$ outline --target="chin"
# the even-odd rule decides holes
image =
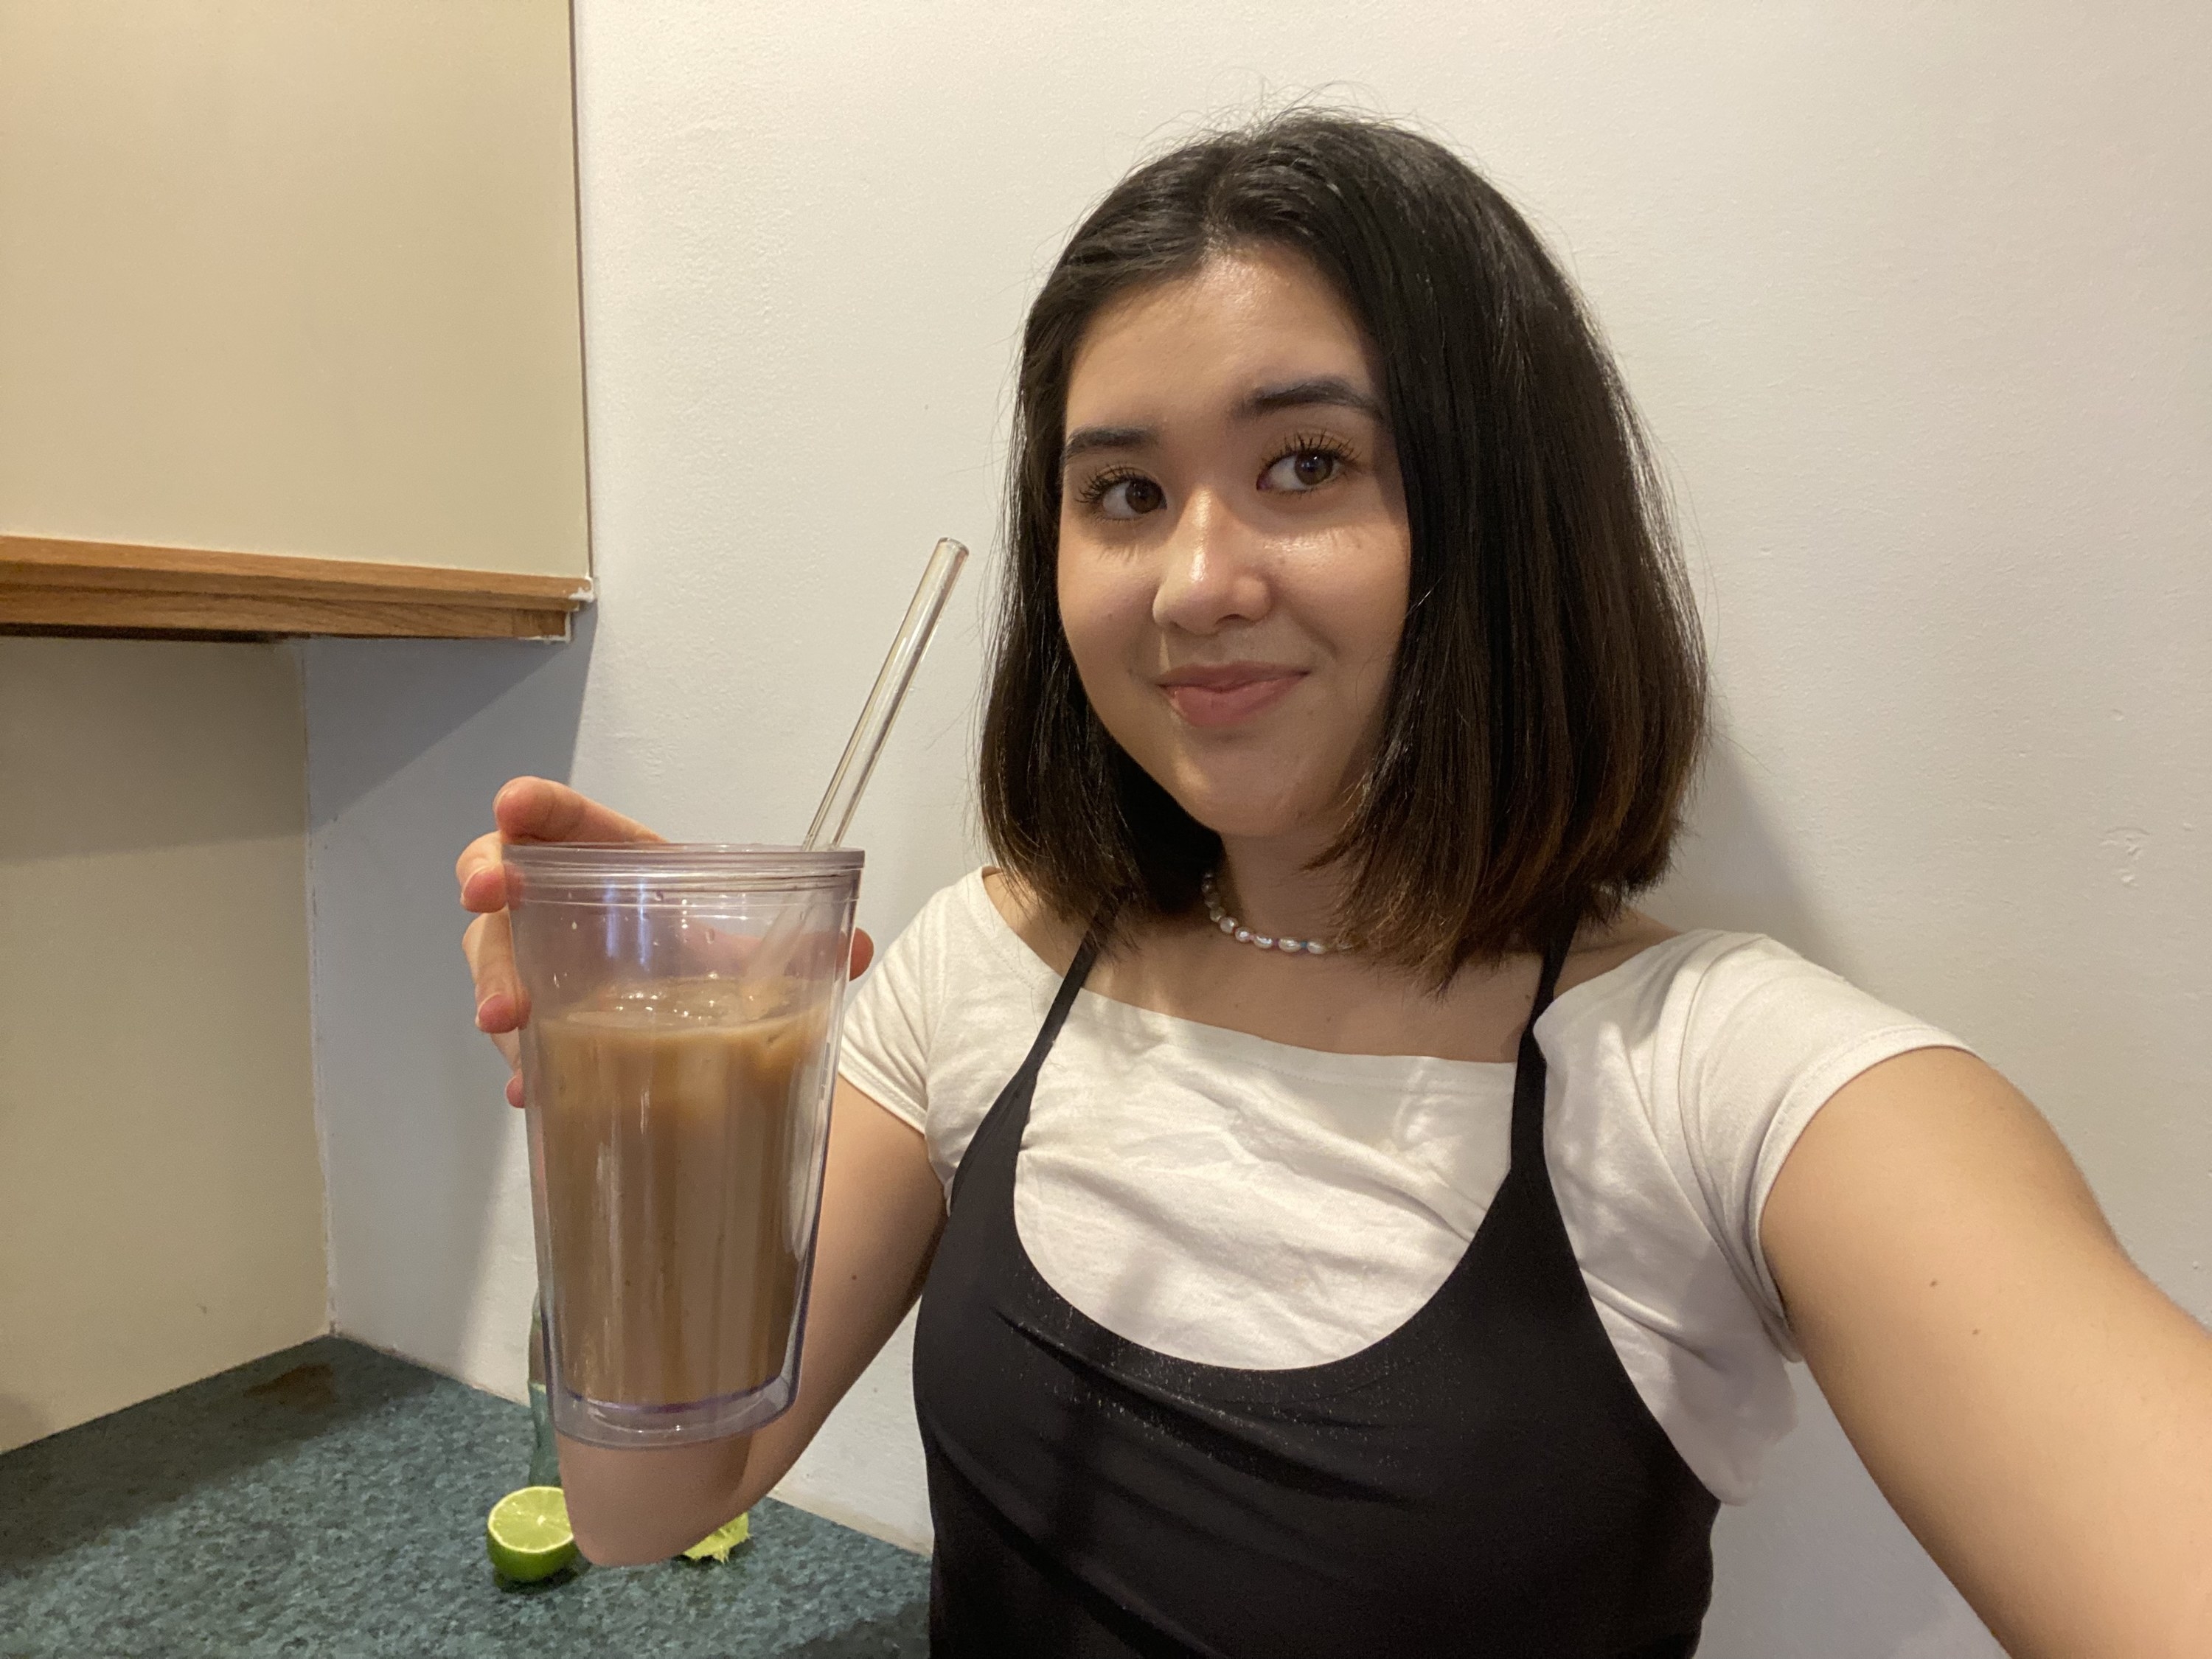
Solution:
[[[1198,823],[1224,838],[1261,840],[1297,834],[1309,834],[1332,817],[1329,800],[1319,793],[1284,788],[1279,781],[1264,787],[1239,787],[1227,783],[1178,779],[1169,789],[1175,800]]]

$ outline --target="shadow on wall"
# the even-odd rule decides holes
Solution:
[[[1815,963],[1832,962],[1831,937],[1812,906],[1771,815],[1761,801],[1767,776],[1757,759],[1717,726],[1692,793],[1685,830],[1677,842],[1674,866],[1646,907],[1676,927],[1712,927],[1767,933]]]
[[[532,1285],[526,1184],[521,1182],[521,1122],[503,1102],[504,1063],[474,1028],[453,866],[465,842],[490,828],[490,801],[501,782],[521,772],[566,780],[571,770],[595,624],[587,611],[568,643],[317,641],[306,649],[309,744],[310,888],[313,918],[318,1091],[329,1200],[332,1313],[337,1328],[465,1378],[516,1392]],[[471,1316],[489,1288],[515,1328],[487,1358]]]
[[[1723,1509],[1715,1534],[1717,1593],[1700,1659],[2004,1659],[2000,1647],[1889,1508],[1805,1370],[1793,1367],[1802,1421],[1771,1456],[1763,1488],[1747,1506]]]
[[[39,1439],[51,1431],[51,1425],[47,1418],[30,1401],[0,1393],[0,1449],[18,1447]]]
[[[567,641],[316,640],[304,646],[311,734],[310,830],[321,830],[335,823],[380,787],[428,760],[443,774],[468,764],[470,732],[476,732],[476,747],[517,745],[515,762],[494,783],[526,769],[565,780],[570,769],[597,622],[595,610],[579,611],[571,638]],[[489,826],[489,789],[478,803],[478,832]]]
[[[299,799],[270,783],[276,757],[298,754],[298,709],[285,683],[289,666],[266,645],[191,641],[25,637],[0,639],[0,860],[16,862],[276,839],[300,833]],[[88,760],[88,744],[97,744],[96,764]]]

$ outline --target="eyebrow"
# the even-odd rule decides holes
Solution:
[[[1253,391],[1233,411],[1238,419],[1249,419],[1292,408],[1328,406],[1349,409],[1380,421],[1382,410],[1376,398],[1342,376],[1320,375]],[[1156,444],[1160,434],[1154,426],[1085,426],[1068,434],[1060,454],[1063,466],[1085,453],[1104,450],[1133,450]]]
[[[1291,408],[1323,405],[1346,408],[1380,420],[1382,412],[1376,399],[1342,376],[1323,374],[1255,391],[1238,407],[1238,416],[1247,418]]]
[[[1080,428],[1069,434],[1063,447],[1061,459],[1064,465],[1084,453],[1102,450],[1125,450],[1146,447],[1155,442],[1158,435],[1157,428],[1094,426]]]

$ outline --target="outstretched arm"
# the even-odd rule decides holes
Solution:
[[[1805,1356],[1855,1447],[1900,1516],[2010,1652],[2021,1659],[2194,1659],[2212,1654],[2212,1339],[2126,1258],[2063,1148],[2035,1109],[1993,1069],[1959,1050],[1928,1049],[1894,1057],[1853,1079],[1816,1115],[1781,1170],[1761,1218],[1761,1239]]]

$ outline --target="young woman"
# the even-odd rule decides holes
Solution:
[[[2058,1143],[2027,1103],[1962,1046],[1755,935],[1670,931],[1625,903],[1663,870],[1702,729],[1699,646],[1630,408],[1569,286],[1518,215],[1449,151],[1391,126],[1309,112],[1190,145],[1133,173],[1076,232],[1025,331],[1010,495],[1011,570],[985,734],[981,799],[998,864],[938,895],[855,994],[844,1045],[799,1402],[751,1438],[678,1453],[562,1452],[579,1541],[602,1563],[672,1554],[769,1491],[919,1295],[915,1381],[936,1527],[934,1644],[948,1655],[1687,1655],[1707,1605],[1715,1504],[1743,1498],[1791,1409],[1784,1359],[1802,1352],[1884,1492],[2016,1654],[2198,1656],[2212,1650],[2212,1340],[2128,1262]],[[504,929],[501,842],[647,836],[645,829],[548,781],[519,780],[459,866],[482,1025],[510,1052],[521,1019]]]

